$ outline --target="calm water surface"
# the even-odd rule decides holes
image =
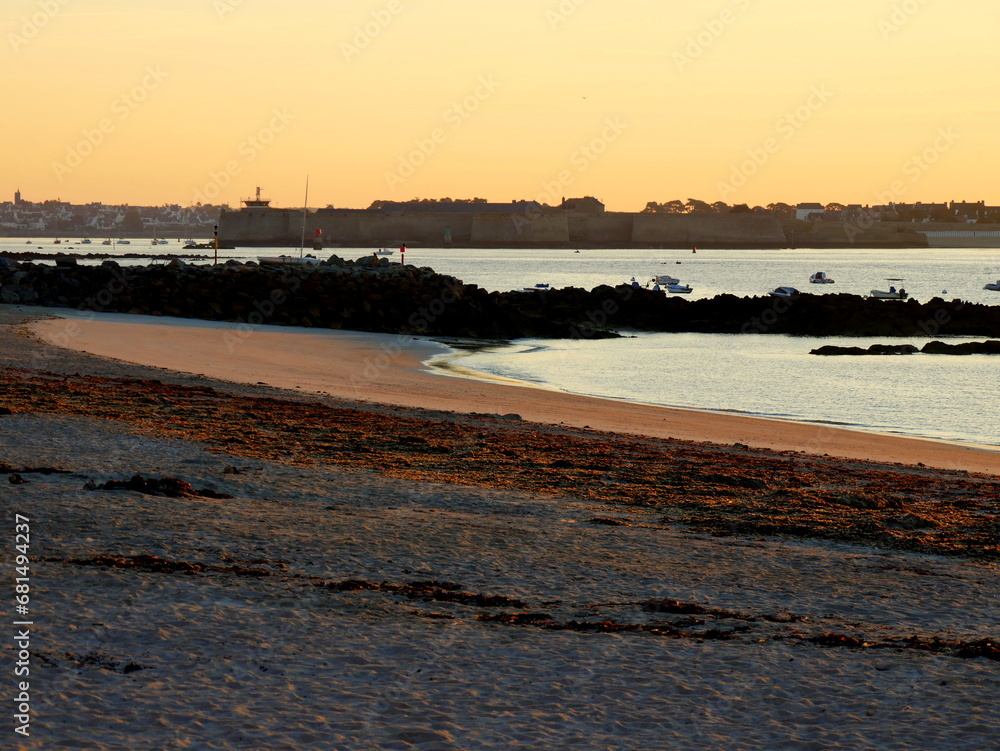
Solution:
[[[824,344],[864,346],[889,339],[808,338],[777,335],[639,334],[629,338],[596,341],[526,340],[478,353],[458,353],[456,363],[473,370],[573,392],[646,403],[745,413],[870,430],[1000,446],[1000,357],[972,356],[819,357],[807,353]],[[985,291],[982,285],[1000,279],[1000,249],[873,250],[630,250],[490,250],[410,248],[406,253],[406,263],[429,267],[492,291],[507,291],[543,283],[586,288],[624,283],[633,277],[643,283],[656,274],[671,274],[695,289],[690,298],[712,297],[718,294],[762,295],[778,286],[793,286],[804,292],[868,294],[872,289],[904,288],[920,302],[936,297],[1000,305],[1000,292]],[[88,246],[52,246],[52,241],[0,240],[0,253],[40,247],[46,252],[107,252],[98,240]],[[294,251],[286,249],[241,248],[219,254],[244,260]],[[115,247],[116,254],[150,251],[148,240]],[[338,248],[320,252],[354,259],[371,250]],[[829,285],[809,285],[809,275],[823,270],[837,282]],[[156,252],[186,256],[179,243],[155,247]],[[919,347],[931,339],[916,337],[903,340]]]

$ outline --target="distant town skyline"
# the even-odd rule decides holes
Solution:
[[[234,0],[183,0],[167,5],[104,0],[82,7],[66,1],[11,0],[1,12],[7,101],[0,141],[4,177],[27,198],[54,197],[73,203],[160,205],[227,204],[235,208],[260,185],[277,206],[302,206],[308,176],[310,206],[366,207],[376,200],[484,196],[493,201],[534,200],[555,206],[565,196],[598,195],[611,211],[641,211],[647,202],[689,198],[754,206],[797,201],[879,204],[978,200],[1000,205],[991,167],[1000,157],[996,71],[999,4],[978,0],[940,4],[917,0],[845,0],[831,7],[783,0],[724,0],[711,4],[656,0],[510,0],[501,7],[483,0],[349,0],[332,6],[294,1],[277,7]]]

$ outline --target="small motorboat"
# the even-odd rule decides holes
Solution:
[[[109,246],[113,244],[112,241],[113,240],[104,240],[103,242],[102,240],[102,245]]]
[[[796,288],[788,286],[780,286],[769,292],[770,296],[782,298],[790,298],[798,296],[800,293]]]
[[[995,283],[987,283],[984,287],[985,290],[1000,291],[1000,279]]]
[[[877,290],[870,290],[870,297],[876,299],[883,299],[904,300],[908,298],[908,294],[905,290],[901,288],[898,291],[894,286],[890,286],[889,291]]]
[[[809,283],[820,284],[828,284],[835,283],[835,280],[831,278],[823,271],[819,271],[810,276]]]
[[[394,254],[394,251],[391,249],[382,248],[375,252],[375,255],[382,256],[390,256]]]
[[[547,283],[540,283],[530,287],[526,287],[519,291],[526,292],[532,292],[547,291],[550,289],[550,285]]]
[[[83,238],[80,242],[80,244],[84,245],[88,245],[93,243],[92,242],[89,238]]]
[[[678,284],[681,281],[677,278],[669,275],[657,275],[652,278],[651,282],[655,284],[662,285]]]
[[[311,255],[307,255],[299,257],[293,256],[282,255],[280,256],[270,256],[258,257],[257,261],[261,265],[270,265],[274,266],[289,265],[307,266],[321,263],[320,259]]]
[[[126,239],[119,239],[116,244],[123,245],[129,245],[130,241]]]
[[[678,282],[666,284],[666,292],[680,294],[684,294],[691,293],[694,289],[690,286],[681,284]]]

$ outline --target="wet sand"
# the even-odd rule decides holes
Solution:
[[[213,379],[329,395],[346,400],[459,412],[517,414],[526,421],[634,435],[747,446],[854,459],[879,461],[1000,475],[1000,451],[989,448],[738,415],[645,405],[583,396],[511,383],[455,376],[456,370],[430,370],[424,363],[448,350],[437,342],[410,336],[232,324],[111,314],[88,320],[53,318],[32,323],[33,332],[48,343],[141,365],[203,375]]]

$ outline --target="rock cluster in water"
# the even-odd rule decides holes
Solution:
[[[426,268],[406,267],[370,256],[351,262],[335,257],[313,265],[266,266],[232,260],[220,265],[190,265],[179,260],[146,266],[120,266],[110,259],[99,266],[80,266],[72,260],[58,261],[56,266],[0,260],[0,302],[239,322],[477,338],[557,337],[586,338],[613,336],[625,330],[756,334],[773,333],[819,336],[930,336],[945,335],[1000,336],[1000,307],[936,298],[927,302],[875,300],[847,294],[801,295],[789,298],[718,296],[711,299],[690,300],[625,285],[493,293]]]
[[[828,345],[811,350],[809,354],[829,356],[847,355],[851,356],[866,355],[893,355],[922,353],[931,354],[965,355],[978,354],[1000,354],[1000,340],[991,340],[982,342],[966,342],[955,344],[949,344],[939,341],[932,341],[919,348],[910,344],[900,344],[896,345],[874,344],[866,349],[852,346],[836,346]]]

